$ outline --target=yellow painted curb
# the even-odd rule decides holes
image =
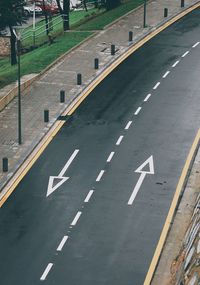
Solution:
[[[62,115],[71,115],[78,107],[83,101],[95,88],[99,83],[127,58],[138,49],[147,42],[169,26],[175,22],[200,6],[200,2],[196,4],[185,10],[159,27],[154,31],[150,33],[137,43],[128,49],[125,53],[120,56],[107,68],[103,71],[99,77],[94,80],[78,98],[71,103],[71,104]],[[19,183],[30,169],[45,149],[51,141],[55,135],[61,128],[66,122],[62,121],[60,122],[56,122],[54,125],[38,145],[33,151],[5,187],[0,195],[0,209],[2,206],[15,189]]]
[[[193,143],[187,158],[183,169],[173,198],[172,203],[167,216],[163,229],[152,260],[147,274],[145,280],[143,284],[146,285],[150,285],[156,268],[158,264],[159,259],[165,243],[170,227],[174,217],[174,215],[178,205],[180,196],[183,189],[186,178],[192,162],[196,151],[199,145],[200,139],[200,129],[199,129]]]

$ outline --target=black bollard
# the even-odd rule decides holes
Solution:
[[[115,45],[112,44],[111,47],[111,55],[115,55]]]
[[[44,110],[44,122],[49,122],[49,110]]]
[[[82,83],[82,74],[78,73],[77,76],[77,85],[81,85]]]
[[[65,92],[66,91],[62,90],[60,92],[60,103],[64,103],[65,101]]]
[[[131,31],[129,31],[129,42],[133,41],[133,32]]]
[[[168,17],[168,8],[164,8],[164,17]]]
[[[94,67],[95,69],[99,69],[99,60],[100,59],[96,58],[94,60]]]
[[[185,5],[184,4],[184,0],[181,0],[181,7],[182,9]]]
[[[3,167],[3,172],[8,172],[8,158],[4,157],[2,160],[2,167],[3,165],[2,169]]]

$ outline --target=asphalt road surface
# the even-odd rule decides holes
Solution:
[[[142,285],[147,272],[164,223],[185,161],[199,126],[200,112],[200,11],[196,10],[157,36],[132,55],[98,86],[74,113],[19,185],[0,211],[0,285],[35,285],[43,283],[50,285]]]

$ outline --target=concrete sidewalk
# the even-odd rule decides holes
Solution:
[[[32,85],[30,89],[22,98],[22,137],[23,141],[22,145],[18,146],[17,115],[18,110],[17,103],[17,99],[14,99],[0,114],[0,200],[5,193],[3,189],[29,155],[55,123],[58,117],[87,87],[104,70],[121,55],[127,51],[130,47],[173,17],[193,5],[200,2],[196,0],[185,0],[185,7],[181,9],[181,0],[156,0],[148,2],[147,11],[147,28],[143,29],[143,6],[129,13],[102,31],[99,32],[81,45],[67,54],[64,58],[46,72],[36,81]],[[9,160],[9,171],[3,174],[2,167],[2,158],[6,156]],[[59,101],[59,94],[60,90],[65,90],[66,94],[66,103],[61,104]],[[50,113],[50,119],[49,123],[44,123],[44,109],[48,109]],[[82,85],[77,87],[76,80],[77,73],[82,73]],[[110,44],[115,44],[117,48],[116,54],[111,57],[110,50]],[[100,66],[99,70],[94,70],[94,58],[99,58]],[[133,42],[128,42],[128,35],[129,31],[133,31]],[[164,8],[168,8],[169,11],[168,18],[164,18]]]

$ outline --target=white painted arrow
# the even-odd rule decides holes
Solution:
[[[65,165],[62,169],[58,176],[50,176],[49,179],[48,187],[46,197],[47,197],[51,194],[57,189],[65,182],[70,178],[68,177],[64,177],[64,175],[67,170],[78,153],[79,151],[80,150],[76,149],[71,156]],[[56,182],[55,184],[55,180],[57,180]]]
[[[153,156],[150,156],[146,161],[135,170],[136,173],[141,173],[141,174],[135,187],[132,193],[132,194],[129,199],[128,204],[128,205],[132,205],[142,184],[144,179],[147,174],[154,174],[154,167]],[[145,169],[146,167],[146,171]]]

